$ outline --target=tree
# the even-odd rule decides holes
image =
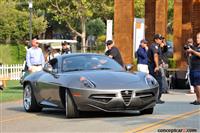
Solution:
[[[173,34],[173,22],[174,8],[174,0],[168,0],[168,22],[167,26],[168,32],[169,34]]]
[[[87,21],[91,19],[92,17],[94,18],[101,15],[97,12],[101,9],[102,12],[104,8],[105,9],[108,9],[104,6],[107,4],[107,0],[100,0],[102,1],[96,0],[55,0],[51,0],[47,3],[49,3],[50,7],[48,11],[54,14],[54,19],[55,19],[61,23],[65,23],[70,30],[77,36],[80,36],[82,41],[83,50],[85,53],[86,49],[86,25]]]
[[[140,18],[144,18],[145,10],[145,3],[144,5],[145,1],[146,0],[134,0],[134,5],[135,11],[134,15],[135,13],[135,17]]]
[[[87,27],[86,29],[88,30],[86,30],[88,35],[92,35],[97,36],[105,34],[105,26],[106,28],[105,23],[100,19],[102,18],[99,18],[95,19],[88,21],[86,28]]]
[[[0,38],[1,42],[10,43],[11,41],[11,40],[16,42],[24,40],[28,38],[29,32],[29,13],[26,11],[20,11],[17,9],[16,8],[16,2],[7,2],[1,1],[0,4]],[[47,25],[47,21],[44,20],[44,17],[39,17],[35,15],[33,15],[33,35],[37,35],[45,31]]]

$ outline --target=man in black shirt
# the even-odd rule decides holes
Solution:
[[[162,84],[162,76],[160,70],[160,68],[159,68],[162,63],[162,55],[161,46],[159,46],[163,43],[162,40],[163,39],[162,35],[158,34],[155,34],[154,37],[154,43],[149,47],[148,54],[149,59],[148,63],[149,73],[158,81],[159,85],[159,95],[157,101],[158,104],[161,104],[165,102],[161,100],[160,99],[163,92],[162,87],[163,89]]]
[[[191,54],[190,61],[190,75],[191,85],[195,86],[194,87],[194,89],[196,96],[196,100],[192,102],[191,103],[191,104],[196,105],[200,105],[200,32],[198,33],[197,34],[197,46],[195,47],[191,47],[191,46],[186,49],[187,52],[190,56]]]
[[[113,59],[117,62],[123,67],[124,66],[122,58],[120,53],[118,49],[118,48],[115,47],[113,41],[112,40],[108,40],[106,43],[106,44],[108,48],[108,49],[105,54],[106,55]]]
[[[62,43],[62,49],[61,54],[67,54],[71,53],[70,44],[65,41],[65,42]]]

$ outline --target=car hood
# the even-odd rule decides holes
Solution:
[[[96,88],[103,88],[107,89],[112,88],[112,89],[116,88],[120,89],[125,88],[123,89],[134,88],[132,87],[137,88],[145,87],[146,88],[147,86],[144,79],[144,74],[143,76],[137,73],[121,72],[111,71],[105,70],[98,71],[99,70],[95,71],[85,71],[81,72],[73,73],[73,76],[75,76],[79,78],[80,80],[80,77],[84,77],[91,81],[92,82],[96,85]]]

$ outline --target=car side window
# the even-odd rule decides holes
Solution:
[[[57,58],[54,58],[50,60],[49,63],[52,67],[54,70],[58,70],[58,62]]]

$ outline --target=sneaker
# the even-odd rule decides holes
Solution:
[[[200,105],[200,102],[196,102],[192,105]]]
[[[192,102],[189,103],[192,104],[193,104],[197,102],[196,100]]]
[[[160,100],[159,100],[155,102],[157,103],[155,104],[161,104],[166,103],[164,101]]]
[[[169,91],[165,91],[164,94],[169,94],[170,92]]]
[[[190,103],[191,104],[196,105],[200,105],[200,101],[196,101],[196,100]]]

